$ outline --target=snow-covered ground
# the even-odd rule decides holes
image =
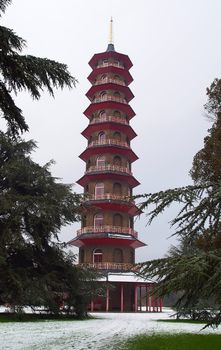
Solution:
[[[123,340],[131,336],[142,333],[160,333],[167,332],[171,333],[180,332],[192,332],[196,333],[200,332],[202,325],[192,324],[182,324],[158,322],[155,320],[168,318],[173,312],[165,309],[163,313],[106,313],[92,313],[96,319],[81,321],[51,321],[23,323],[0,323],[0,350],[7,350],[80,350],[93,349],[114,350],[118,349],[118,344]],[[206,329],[201,333],[215,332],[221,333],[221,328],[214,331],[211,329]]]

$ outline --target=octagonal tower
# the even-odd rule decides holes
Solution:
[[[140,213],[131,197],[133,188],[140,184],[132,174],[132,163],[138,159],[131,147],[131,142],[137,135],[129,123],[135,114],[129,103],[134,96],[129,87],[133,79],[129,71],[132,66],[132,62],[127,55],[116,52],[111,39],[106,51],[94,55],[89,62],[92,70],[88,78],[92,86],[86,94],[91,103],[84,113],[89,120],[89,124],[82,133],[88,142],[86,149],[81,153],[80,157],[86,164],[85,174],[77,181],[84,189],[86,196],[85,204],[90,208],[82,219],[82,227],[77,231],[77,235],[69,244],[79,247],[79,263],[94,267],[98,269],[113,271],[130,271],[135,261],[135,249],[145,245],[138,238],[138,234],[134,229],[134,217]]]

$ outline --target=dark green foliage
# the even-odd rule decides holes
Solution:
[[[30,152],[36,147],[34,142],[11,138],[10,136],[0,132],[0,258],[0,304],[9,304],[16,307],[25,305],[42,306],[54,313],[60,313],[62,305],[66,305],[64,311],[68,313],[74,313],[80,316],[85,314],[87,305],[96,286],[95,280],[97,276],[95,272],[81,269],[74,264],[74,257],[64,252],[64,245],[57,243],[57,236],[62,226],[79,220],[80,212],[81,196],[72,193],[70,185],[64,185],[51,175],[49,168],[50,163],[42,167],[30,159]]]
[[[154,203],[154,209],[150,210],[147,214],[149,218],[148,222],[149,224],[160,214],[173,203],[177,203],[183,207],[175,218],[171,221],[171,225],[176,228],[175,234],[182,235],[188,235],[193,237],[200,232],[204,232],[206,223],[210,222],[210,228],[216,231],[219,226],[221,209],[221,197],[220,182],[215,183],[207,182],[202,184],[182,187],[180,188],[170,189],[152,194],[145,194],[140,196],[136,196],[136,198],[145,198],[145,200],[140,206],[142,210],[147,209]]]
[[[210,113],[214,113],[213,124],[209,131],[208,135],[204,141],[204,147],[196,155],[193,160],[193,164],[190,174],[194,182],[192,186],[186,186],[179,188],[171,189],[152,194],[148,194],[138,197],[146,199],[141,205],[141,209],[147,209],[147,215],[149,218],[149,224],[160,214],[173,203],[177,203],[180,209],[176,217],[172,220],[171,225],[175,230],[174,234],[180,239],[180,246],[176,248],[171,249],[168,255],[164,258],[151,261],[141,264],[140,275],[156,279],[158,282],[157,290],[160,295],[165,295],[176,292],[181,293],[177,305],[178,311],[184,308],[187,310],[193,310],[206,304],[205,300],[210,301],[217,311],[212,318],[208,315],[208,323],[217,325],[220,322],[221,314],[221,195],[221,81],[216,78],[209,90],[207,88],[208,102],[205,107]]]
[[[205,106],[206,111],[210,114],[208,115],[212,115],[214,119],[216,119],[216,115],[220,112],[221,112],[221,79],[216,78],[214,80],[209,88],[207,88],[207,92],[208,100],[207,104]]]
[[[41,311],[42,312],[34,313],[27,313],[21,312],[23,313],[14,312],[16,313],[10,312],[8,312],[0,313],[0,323],[19,322],[33,322],[58,321],[73,321],[78,320],[79,322],[79,318],[75,316],[77,315],[71,314],[65,314],[61,313],[57,315],[56,314],[48,313]],[[87,315],[87,319],[89,320],[93,317]],[[83,321],[86,318],[82,318]]]

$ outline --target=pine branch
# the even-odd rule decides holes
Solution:
[[[18,51],[20,52],[26,45],[26,41],[20,37],[16,35],[14,31],[11,29],[1,26],[0,27],[0,57],[4,54],[13,53],[13,50]],[[1,62],[3,60],[1,59],[0,59]]]
[[[26,131],[28,131],[28,126],[25,121],[24,117],[23,117],[21,109],[16,106],[10,94],[3,83],[0,80],[0,112],[2,112],[4,118],[7,122],[9,129],[12,133],[14,135],[18,135],[18,128],[19,128],[21,132]]]
[[[0,18],[1,16],[1,12],[4,13],[6,9],[6,8],[10,3],[11,5],[12,0],[0,0]]]

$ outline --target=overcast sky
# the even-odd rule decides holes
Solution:
[[[64,183],[75,183],[82,175],[85,169],[85,163],[77,157],[86,148],[86,139],[80,134],[89,122],[82,112],[90,105],[85,95],[90,86],[87,77],[91,71],[88,62],[93,54],[105,51],[108,43],[109,18],[113,15],[114,23],[114,42],[116,51],[129,55],[134,65],[130,71],[134,79],[130,87],[135,96],[130,104],[136,113],[131,123],[138,136],[132,141],[132,148],[140,159],[133,164],[133,174],[141,183],[133,193],[147,193],[192,183],[188,175],[194,154],[202,147],[204,137],[210,124],[205,117],[203,106],[206,101],[206,87],[210,85],[215,77],[220,77],[221,59],[221,48],[220,43],[221,23],[220,18],[221,0],[139,0],[135,1],[117,0],[106,1],[66,0],[62,2],[57,0],[14,0],[7,10],[2,20],[3,25],[14,29],[17,34],[27,40],[27,47],[25,53],[56,60],[67,64],[72,75],[80,81],[75,90],[57,91],[53,100],[46,92],[39,102],[33,101],[25,92],[17,97],[17,104],[22,108],[31,130],[25,137],[32,138],[38,142],[38,149],[33,156],[36,161],[43,164],[54,158],[56,164],[52,169],[53,175],[61,178]],[[163,256],[174,239],[167,239],[172,234],[168,222],[177,211],[173,208],[147,228],[145,215],[136,221],[135,227],[139,232],[139,238],[149,245],[136,251],[137,262]],[[63,228],[60,238],[65,241],[72,239],[79,224]],[[74,190],[81,193],[81,187],[76,184]]]

